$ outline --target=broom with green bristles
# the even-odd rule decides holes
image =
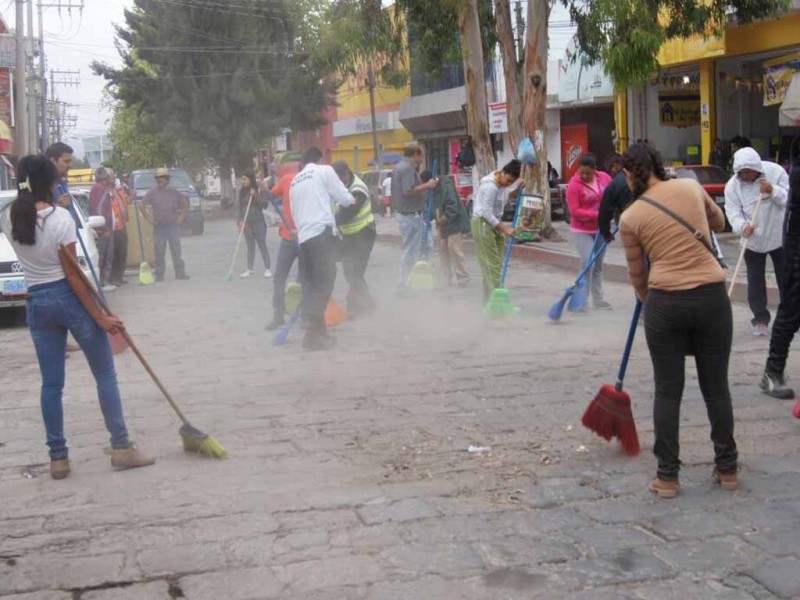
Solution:
[[[492,292],[488,301],[484,309],[484,317],[491,319],[502,319],[516,315],[517,310],[509,291],[505,286],[506,279],[509,263],[513,248],[514,237],[509,236],[507,242],[506,250],[503,263],[499,288],[495,288]],[[514,219],[512,223],[516,226],[523,201],[523,194],[524,186],[520,186],[516,202]]]
[[[141,353],[125,329],[120,329],[119,333],[125,340],[171,406],[183,423],[179,431],[183,443],[184,451],[193,452],[209,458],[225,459],[228,455],[224,448],[207,434],[192,426]],[[84,285],[104,312],[109,316],[114,316],[109,307],[88,280],[78,264],[75,258],[64,246],[59,245],[59,255],[71,266],[73,271],[78,274]]]
[[[432,217],[433,203],[433,191],[431,188],[428,192],[426,216],[421,231],[421,254],[420,258],[414,265],[406,281],[406,286],[414,290],[432,290],[435,285],[434,276],[427,247],[427,242],[430,231],[430,222]],[[435,180],[437,172],[437,160],[433,160],[432,176]]]

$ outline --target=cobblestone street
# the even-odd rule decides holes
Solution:
[[[129,429],[140,448],[158,458],[156,466],[129,472],[111,471],[108,442],[88,365],[80,352],[68,359],[65,410],[73,473],[64,481],[51,481],[39,407],[39,369],[27,329],[6,319],[0,330],[0,592],[1,600],[312,600],[566,599],[727,600],[800,598],[800,422],[791,419],[791,404],[766,397],[757,390],[769,339],[752,337],[746,305],[736,305],[731,378],[742,473],[740,490],[726,493],[711,483],[713,448],[693,365],[688,371],[681,426],[682,488],[676,500],[658,500],[646,488],[656,469],[652,448],[652,371],[641,327],[627,377],[643,451],[631,459],[581,426],[580,417],[602,383],[614,383],[633,307],[631,286],[607,282],[605,290],[613,311],[565,314],[561,324],[550,323],[546,312],[575,276],[555,268],[513,263],[508,282],[521,316],[505,323],[482,320],[478,263],[470,257],[471,287],[400,298],[395,292],[400,250],[389,244],[377,244],[367,276],[380,308],[376,314],[338,326],[335,352],[303,353],[299,328],[283,348],[273,348],[264,326],[271,317],[271,282],[260,277],[223,281],[237,237],[232,221],[209,221],[204,236],[182,238],[190,279],[145,287],[133,283],[109,296],[130,333],[191,421],[227,447],[229,461],[213,461],[182,453],[176,417],[130,351],[116,358]],[[800,349],[796,347],[787,372],[800,379]],[[347,287],[340,272],[334,297],[343,303]],[[268,235],[274,263],[277,234],[272,228]],[[469,445],[491,448],[490,452],[468,453]]]

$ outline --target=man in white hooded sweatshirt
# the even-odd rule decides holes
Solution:
[[[765,269],[767,255],[771,258],[780,291],[782,285],[784,260],[782,232],[788,198],[789,180],[786,171],[776,163],[763,161],[753,148],[746,147],[738,150],[733,157],[734,174],[727,184],[725,190],[725,211],[734,233],[742,236],[742,244],[746,246],[745,257],[748,285],[748,303],[753,314],[752,325],[754,336],[769,336],[770,311],[767,306],[767,295]],[[759,196],[763,197],[758,213],[754,215]]]

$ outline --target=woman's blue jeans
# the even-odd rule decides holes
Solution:
[[[107,429],[111,435],[112,448],[126,448],[130,443],[124,419],[112,353],[107,333],[100,328],[86,310],[65,280],[33,286],[28,291],[27,320],[38,358],[42,379],[40,403],[52,461],[69,457],[65,438],[62,397],[65,380],[65,356],[67,332],[71,332],[83,351],[96,381],[99,401]]]

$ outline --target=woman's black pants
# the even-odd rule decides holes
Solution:
[[[664,480],[676,480],[680,469],[679,448],[679,425],[680,409],[685,379],[685,355],[694,354],[700,387],[706,406],[711,428],[711,439],[714,445],[716,467],[722,474],[736,473],[738,453],[733,435],[734,425],[732,402],[728,382],[728,370],[732,339],[732,309],[723,283],[705,285],[691,290],[671,291],[651,290],[645,308],[645,330],[654,370],[655,387],[654,416],[655,439],[654,452],[658,461],[658,477]]]

